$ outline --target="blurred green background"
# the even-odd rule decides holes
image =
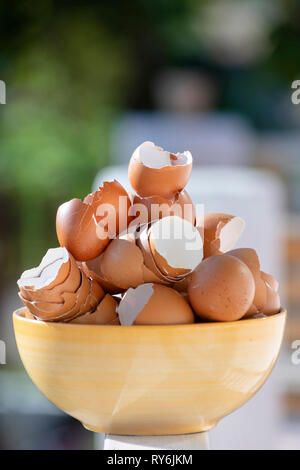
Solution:
[[[6,83],[6,105],[0,105],[0,263],[2,267],[0,271],[0,338],[8,341],[8,365],[0,370],[0,448],[91,448],[93,439],[80,425],[50,407],[36,392],[20,366],[13,337],[10,313],[18,303],[16,281],[22,271],[38,264],[47,249],[58,244],[55,231],[55,216],[58,205],[74,197],[81,198],[90,192],[96,173],[112,162],[111,140],[119,117],[131,112],[178,111],[191,114],[211,112],[235,113],[246,120],[255,135],[257,146],[250,165],[271,169],[284,184],[288,195],[288,211],[293,229],[287,230],[287,297],[298,317],[298,325],[291,328],[294,336],[299,330],[300,280],[300,108],[291,104],[291,83],[300,78],[300,0],[124,0],[90,1],[45,0],[40,2],[11,0],[0,4],[0,79]],[[289,415],[300,417],[300,383],[296,392],[289,392],[286,401]],[[191,95],[185,86],[189,103],[185,108],[178,91],[183,90],[182,83],[177,87],[178,72],[186,85],[190,79]],[[27,416],[21,405],[26,396]],[[296,428],[299,437],[300,418]]]

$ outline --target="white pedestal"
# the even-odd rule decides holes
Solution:
[[[105,450],[209,450],[209,436],[207,431],[202,433],[178,435],[148,436],[135,436],[113,435],[99,435],[96,438],[96,446]]]

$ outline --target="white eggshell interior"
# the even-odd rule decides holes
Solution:
[[[153,142],[147,141],[142,144],[136,149],[136,156],[140,161],[143,165],[153,169],[159,169],[166,166],[172,166],[176,163],[171,158],[170,152],[166,151],[160,147],[156,146]],[[192,161],[192,154],[188,151],[184,151],[186,152],[176,154],[177,159],[176,166],[190,164]]]
[[[203,258],[203,242],[199,231],[188,221],[177,216],[169,216],[171,217],[166,217],[153,223],[149,231],[150,238],[154,245],[156,250],[167,262],[170,267],[191,270],[191,271],[196,268]]]
[[[69,254],[66,248],[61,247],[57,248],[53,248],[48,250],[46,254],[43,258],[39,266],[28,270],[24,271],[17,283],[19,287],[30,287],[33,289],[40,289],[45,287],[55,280],[60,269],[63,264],[69,262]]]
[[[151,297],[154,291],[152,282],[151,283],[143,284],[134,289],[135,288],[129,288],[124,295],[120,303],[116,309],[118,313],[121,325],[126,326],[131,326],[134,322],[138,315],[144,308],[147,303]]]
[[[224,253],[233,249],[236,243],[240,237],[243,231],[245,226],[245,222],[242,218],[238,217],[234,217],[221,229],[219,237],[220,239],[220,252]]]

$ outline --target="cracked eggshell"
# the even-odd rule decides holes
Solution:
[[[149,282],[153,282],[156,277],[158,283],[165,284],[170,284],[171,280],[164,276],[158,268],[154,260],[149,243],[148,234],[148,229],[149,225],[147,224],[139,228],[139,229],[136,233],[136,241],[137,245],[141,250],[143,256],[145,268],[143,267],[145,283],[147,278]],[[153,280],[150,273],[153,273],[154,278]]]
[[[69,272],[67,278],[61,283],[61,277],[59,271],[54,281],[51,281],[52,289],[45,288],[35,289],[36,290],[25,288],[27,287],[22,288],[19,283],[21,296],[25,299],[31,301],[42,301],[58,303],[63,302],[62,293],[65,292],[75,292],[79,288],[81,281],[81,275],[76,262],[73,256],[68,252],[69,260]],[[41,274],[41,275],[47,278],[49,276],[51,279],[51,274],[49,272],[56,263],[45,266]]]
[[[75,293],[66,292],[62,293],[63,302],[59,303],[40,301],[28,302],[21,298],[29,310],[37,317],[42,320],[49,321],[65,320],[78,314],[81,308],[85,303],[90,290],[90,285],[86,275],[81,275],[81,283],[78,289]]]
[[[198,230],[189,222],[176,216],[170,216],[154,222],[151,225],[148,232],[150,249],[155,263],[159,270],[163,275],[176,280],[185,276],[194,270],[202,260],[203,256],[203,244],[201,236]]]
[[[208,258],[201,262],[197,268],[192,274],[188,286],[188,292],[191,305],[197,315],[202,319],[214,321],[233,321],[238,320],[244,316],[248,311],[253,302],[255,293],[255,283],[251,272],[247,265],[235,257],[227,255],[216,255]]]
[[[129,195],[123,186],[117,181],[115,180],[111,182],[104,182],[102,187],[86,196],[83,202],[92,206],[96,221],[99,224],[108,230],[108,228],[105,222],[106,216],[105,214],[99,214],[98,209],[102,205],[110,204],[114,207],[116,218],[116,233],[108,234],[113,238],[120,233],[126,230],[129,224],[134,218],[128,213],[132,203]]]
[[[72,253],[76,260],[82,261],[94,258],[100,254],[105,248],[109,242],[109,238],[101,239],[97,237],[97,223],[93,212],[93,208],[89,205],[84,203],[79,199],[73,199],[61,205],[58,209],[56,219],[56,227],[57,235],[60,245],[65,247]]]
[[[136,287],[144,282],[143,275],[143,256],[141,251],[135,243],[136,242],[129,237],[123,236],[112,241],[104,252],[101,261],[101,271],[105,279],[106,279],[114,285],[120,286],[124,291],[130,287]]]
[[[154,220],[172,215],[176,215],[185,219],[195,226],[196,218],[195,208],[191,199],[186,190],[183,190],[175,195],[171,200],[158,196],[144,198],[134,195],[132,208],[133,212],[137,211],[137,215],[140,224],[149,223]],[[138,211],[140,203],[146,208],[145,215]]]
[[[80,269],[72,255],[64,248],[50,249],[43,259],[39,267],[26,272],[22,275],[18,282],[20,289],[19,295],[24,304],[34,316],[42,320],[49,321],[65,321],[87,312],[96,307],[103,296],[104,292],[100,285],[93,281],[89,280],[85,274]],[[60,284],[54,285],[63,279],[62,274],[62,265],[69,263],[69,272],[67,278]],[[31,289],[25,288],[29,282]],[[52,289],[44,288],[51,284]]]
[[[151,142],[144,142],[138,147],[134,151],[130,160],[129,165],[128,174],[130,183],[135,192],[141,197],[145,197],[160,196],[167,199],[173,198],[176,194],[184,189],[190,176],[192,168],[192,156],[190,152],[179,153],[175,155],[157,146]]]
[[[252,273],[254,279],[255,285],[255,294],[254,298],[253,303],[246,315],[247,316],[255,314],[262,312],[265,306],[267,298],[267,294],[266,285],[261,276],[260,265],[259,259],[257,254],[255,250],[250,248],[242,248],[238,249],[232,250],[225,254],[236,257],[246,264]]]
[[[100,325],[120,325],[118,315],[116,309],[118,305],[117,301],[109,294],[106,294],[102,301],[101,300],[96,309],[93,313],[89,313],[81,316],[71,321],[71,323],[79,324]]]
[[[245,224],[244,220],[239,217],[221,213],[204,214],[204,258],[232,250],[244,230]],[[199,231],[203,230],[201,227]]]
[[[73,199],[61,205],[58,209],[56,219],[56,225],[57,235],[60,245],[66,247],[78,261],[86,261],[94,258],[101,254],[109,243],[110,238],[118,234],[121,227],[119,224],[121,213],[124,219],[123,225],[127,227],[129,222],[132,218],[128,215],[128,211],[131,204],[130,198],[125,190],[116,180],[112,182],[106,182],[96,191],[88,195],[83,202],[79,199]],[[116,233],[112,234],[108,233],[107,218],[108,212],[104,205],[110,204],[116,217]],[[103,209],[103,214],[100,214],[101,210],[101,205]],[[101,231],[102,236],[99,235]]]
[[[152,325],[175,324],[181,324],[194,323],[194,315],[190,306],[180,294],[171,288],[158,284],[147,283],[141,285],[134,289],[130,288],[124,295],[117,309],[119,316],[121,325]]]
[[[24,271],[17,283],[19,288],[35,291],[38,290],[49,290],[65,281],[69,274],[71,266],[71,259],[68,251],[64,248],[58,247],[60,248],[55,248],[49,249],[43,258],[39,266],[28,270]]]

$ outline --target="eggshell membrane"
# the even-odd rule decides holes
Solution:
[[[169,265],[167,261],[156,249],[155,244],[151,238],[151,236],[149,239],[150,247],[154,261],[155,261],[156,265],[162,273],[163,274],[169,278],[172,278],[176,280],[180,277],[180,279],[191,272],[189,269],[173,268]]]
[[[280,300],[279,294],[271,288],[269,284],[266,283],[267,298],[265,306],[263,312],[264,315],[268,316],[273,315],[279,313],[280,309],[281,309]]]
[[[70,323],[83,324],[92,324],[96,325],[115,324],[119,324],[118,315],[116,311],[118,304],[114,298],[110,294],[106,294],[102,301],[98,305],[96,310],[92,313],[86,314],[76,318]]]
[[[266,273],[262,271],[261,272],[261,277],[271,288],[272,289],[276,292],[278,292],[279,287],[279,283],[275,278],[273,275]]]
[[[57,279],[57,284],[51,289],[47,289],[43,288],[41,289],[35,290],[20,288],[21,293],[23,298],[30,301],[44,301],[48,302],[59,303],[63,302],[61,294],[64,292],[75,292],[79,288],[81,281],[81,275],[76,262],[72,255],[69,254],[70,257],[69,262],[69,270],[68,277],[62,282],[60,282],[61,278],[59,275],[52,283],[53,286]]]
[[[135,243],[127,239],[123,238],[124,239],[117,238],[111,242],[103,254],[101,262],[101,270],[104,277],[106,279],[113,284],[119,286],[123,289],[127,289],[130,287],[137,287],[138,285],[143,283],[143,256],[141,251]]]
[[[143,164],[140,160],[139,154],[142,143],[133,153],[129,163],[128,174],[130,183],[135,192],[141,197],[145,197],[160,196],[167,199],[171,199],[178,192],[184,189],[189,179],[192,168],[192,162],[184,165],[175,165],[173,164],[159,168],[152,168]],[[175,163],[177,159],[176,155],[170,153],[170,159]]]
[[[63,283],[68,276],[70,271],[71,265],[70,253],[64,248],[58,247],[60,248],[55,248],[49,249],[43,258],[39,266],[23,272],[20,279],[17,282],[19,288],[29,290],[35,291],[40,290],[50,290],[57,285]],[[41,281],[42,277],[45,272],[49,275],[55,275],[54,279],[50,282],[42,287],[38,287],[35,285],[29,285],[35,279]],[[57,269],[56,274],[54,267],[58,267],[60,262],[61,263],[60,267]],[[63,262],[64,258],[67,261]]]
[[[147,218],[140,218],[142,223],[149,223],[153,220],[160,219],[164,217],[172,215],[176,215],[180,216],[195,225],[196,217],[195,212],[195,208],[191,199],[189,195],[185,189],[175,195],[171,200],[158,196],[143,198],[135,194],[133,201],[133,208],[138,207],[137,204],[141,204],[146,207],[147,211]],[[151,214],[151,209],[152,205],[160,205],[160,210],[157,217],[155,217],[156,214]]]
[[[124,231],[128,227],[129,223],[133,220],[133,217],[129,215],[129,209],[132,203],[128,194],[125,188],[117,181],[115,180],[111,182],[104,182],[102,187],[90,194],[84,199],[84,203],[91,205],[95,216],[96,222],[101,224],[101,220],[102,220],[106,217],[97,215],[97,208],[102,204],[111,204],[115,208],[116,214],[116,233],[111,235],[117,236],[120,231]],[[119,223],[120,219],[120,210],[124,216],[125,214],[124,221],[124,227],[120,227]],[[126,206],[120,207],[120,197],[126,198]]]
[[[126,308],[134,310],[135,306],[133,301],[138,300],[139,295],[143,295],[143,292],[147,286],[152,286],[152,293],[148,299],[142,310],[138,312],[133,323],[136,325],[152,325],[175,324],[179,324],[194,323],[194,315],[192,309],[182,296],[171,288],[158,284],[145,284],[135,289],[134,292],[131,291],[129,300],[124,296],[118,308],[119,315],[120,317],[120,309],[124,311]],[[124,306],[127,302],[129,305]]]
[[[236,257],[246,264],[252,273],[254,279],[255,285],[255,294],[253,304],[250,308],[247,314],[249,315],[258,313],[263,311],[266,303],[267,297],[266,287],[265,283],[261,277],[260,266],[258,255],[254,249],[246,248],[231,250],[225,254]]]
[[[251,272],[247,265],[235,257],[227,255],[216,255],[208,258],[201,262],[191,276],[188,286],[189,299],[193,309],[200,318],[213,321],[233,321],[238,320],[244,316],[248,311],[253,302],[255,293],[255,283]]]
[[[73,199],[61,205],[58,209],[56,219],[56,225],[57,235],[60,245],[65,247],[72,253],[76,260],[83,261],[94,258],[100,254],[105,248],[109,242],[109,238],[103,239],[98,238],[97,233],[97,223],[94,214],[94,209],[91,205],[83,203],[80,199]]]
[[[167,218],[162,221],[156,221],[149,227],[148,236],[149,244],[152,256],[155,263],[160,272],[165,276],[171,279],[178,280],[190,273],[196,266],[195,261],[196,259],[197,263],[202,261],[203,253],[203,249],[202,240],[197,231],[192,224],[177,217],[170,217],[169,219],[173,225],[178,220],[183,232],[184,230],[183,226],[187,226],[191,228],[199,238],[199,252],[185,249],[185,244],[189,242],[188,238],[181,237],[178,241],[175,237],[176,233],[174,227],[174,232],[170,232],[170,240],[164,240],[160,236],[160,229],[155,229],[165,223],[168,224]],[[183,263],[188,263],[190,267],[172,266],[170,261],[176,259],[177,264],[179,264],[179,257],[185,254]],[[176,258],[171,250],[172,244],[175,250]],[[164,250],[161,254],[158,248],[159,246]],[[169,259],[167,259],[167,254],[168,252]],[[178,245],[179,242],[182,246]],[[192,255],[192,260],[190,256],[190,255]]]
[[[228,251],[232,249],[235,243],[240,236],[243,230],[242,226],[243,220],[238,217],[233,216],[228,214],[218,213],[213,213],[209,214],[204,214],[204,258],[218,254],[224,253],[221,250],[221,241],[220,237],[222,229],[230,222],[234,219],[239,220],[241,226],[233,240],[232,246],[228,250]],[[203,229],[199,228],[200,235]]]

